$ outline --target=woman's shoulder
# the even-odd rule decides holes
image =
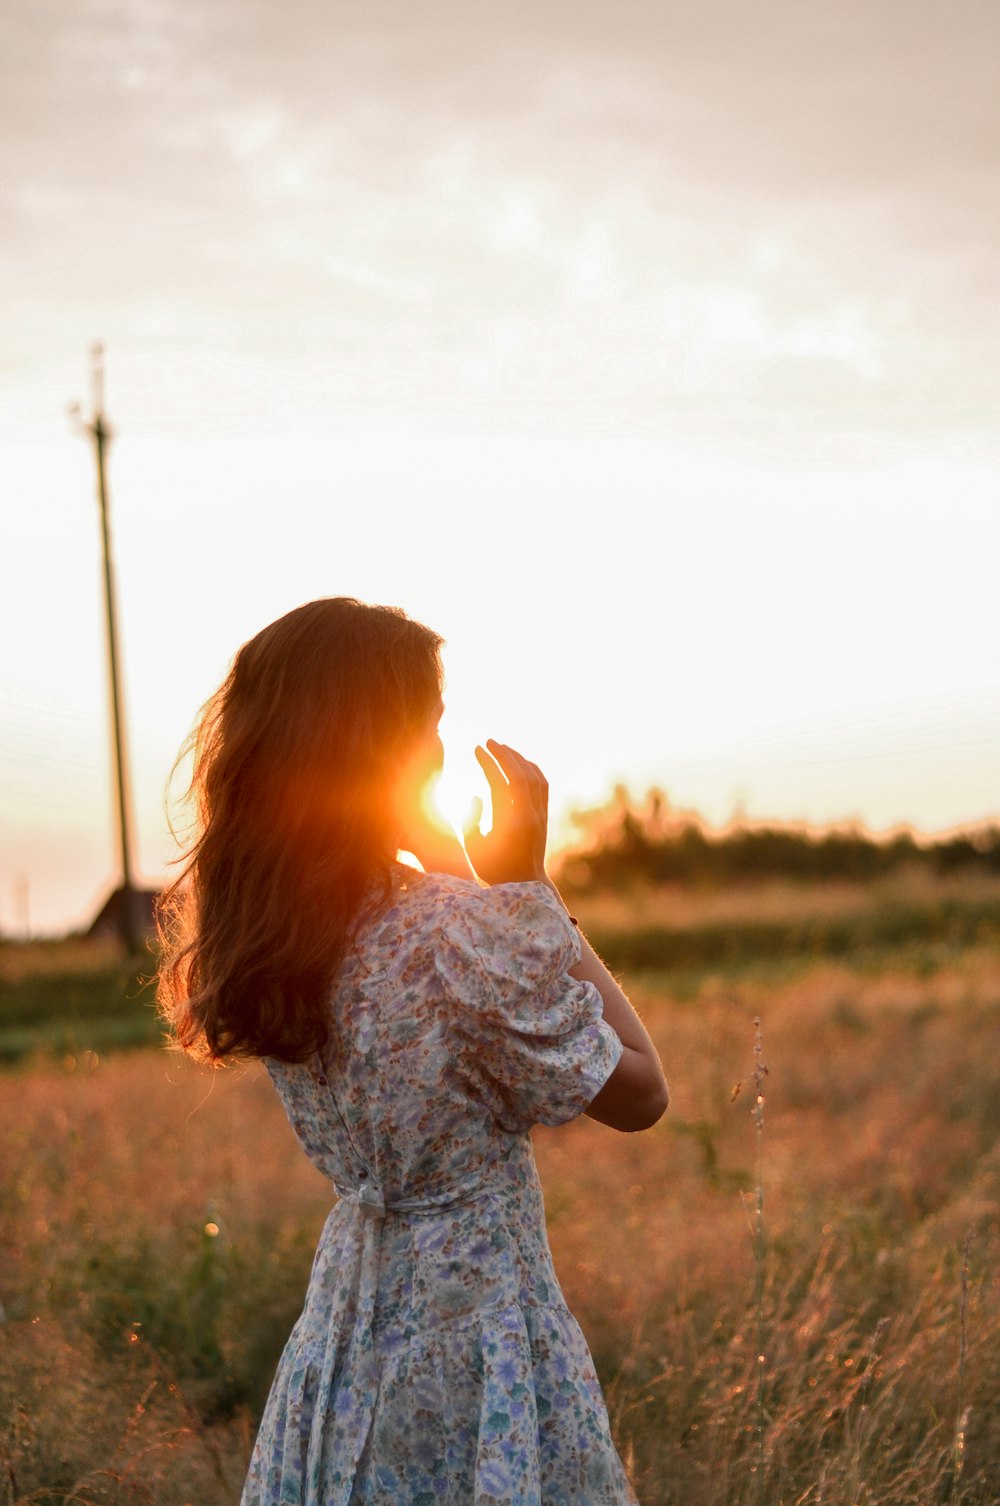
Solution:
[[[471,929],[519,928],[555,925],[560,932],[571,925],[566,913],[553,891],[543,881],[529,881],[483,886],[474,880],[446,874],[407,870],[395,879],[393,905],[403,915],[424,917],[439,926],[446,920],[454,920]]]
[[[475,881],[442,874],[413,872],[404,876],[384,919],[377,945],[394,953],[418,946],[435,972],[453,980],[471,969],[494,979],[520,979],[534,987],[547,978],[565,973],[580,957],[579,935],[555,893],[541,880],[482,886]]]
[[[420,958],[419,967],[452,981],[471,971],[504,978],[523,977],[525,983],[567,971],[580,957],[579,935],[554,892],[543,882],[529,881],[484,887],[474,880],[398,866],[392,871],[390,890],[359,924],[351,966],[361,966],[368,977],[385,968],[395,976]]]

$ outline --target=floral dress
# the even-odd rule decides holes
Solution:
[[[334,1185],[337,1199],[319,1241],[305,1303],[278,1366],[250,1464],[241,1506],[613,1506],[636,1501],[609,1433],[606,1408],[583,1335],[568,1310],[553,1269],[529,1128],[566,1122],[586,1109],[620,1059],[622,1044],[606,1022],[597,988],[567,975],[580,954],[578,935],[548,887],[536,882],[481,889],[471,881],[397,868],[391,901],[364,914],[331,994],[331,1040],[322,1058],[300,1065],[266,1063],[303,1149]]]

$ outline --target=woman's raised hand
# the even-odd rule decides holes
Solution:
[[[464,829],[465,849],[479,877],[488,884],[524,881],[546,881],[544,862],[547,829],[548,785],[539,768],[509,746],[489,740],[485,748],[477,747],[474,753],[489,783],[492,807],[492,830],[484,836],[480,826],[483,809],[482,802],[477,799],[471,819]]]

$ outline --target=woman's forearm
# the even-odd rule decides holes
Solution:
[[[618,1036],[626,1050],[634,1056],[630,1064],[632,1073],[638,1075],[653,1096],[662,1093],[664,1110],[668,1099],[667,1086],[657,1050],[634,1008],[621,987],[581,932],[581,961],[570,969],[571,975],[581,980],[593,983],[601,995],[604,1018]],[[554,883],[547,881],[565,909],[565,904]]]

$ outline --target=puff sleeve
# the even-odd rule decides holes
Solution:
[[[570,977],[569,970],[581,957],[579,934],[545,884],[524,882],[465,892],[460,905],[450,908],[436,952],[436,968],[450,1003],[455,1051],[454,1069],[466,1093],[489,1111],[502,1129],[519,1134],[537,1123],[555,1126],[574,1118],[586,1109],[618,1064],[623,1048],[618,1036],[604,1020],[602,999],[594,984]]]

